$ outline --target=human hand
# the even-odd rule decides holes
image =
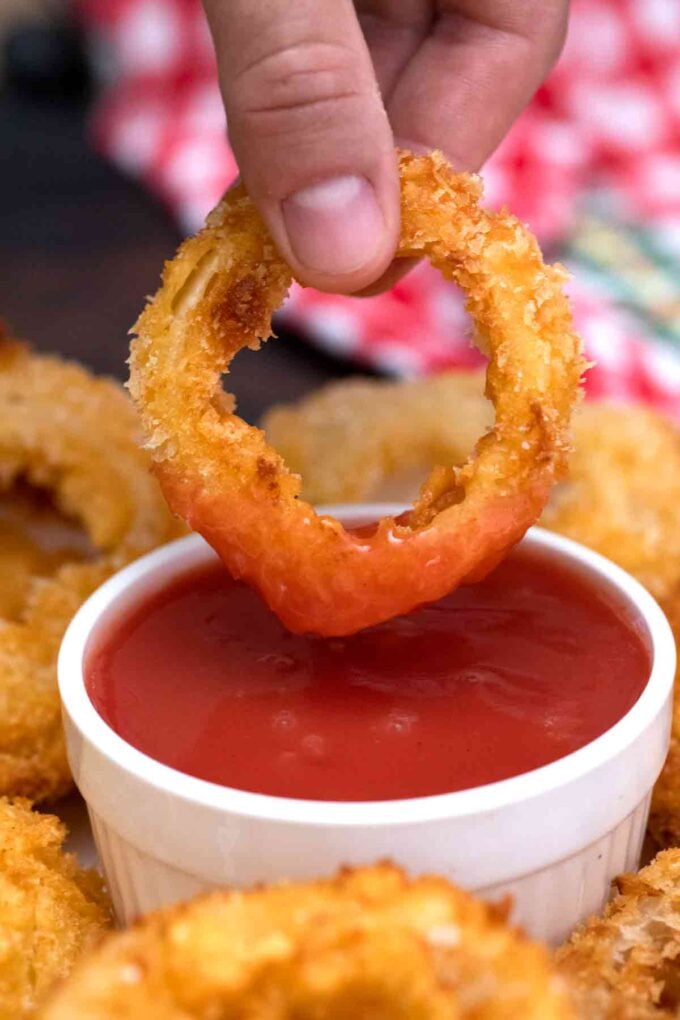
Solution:
[[[389,271],[399,235],[399,190],[394,145],[418,151],[439,149],[461,170],[477,170],[490,155],[549,70],[562,48],[566,27],[569,0],[333,0],[204,0],[215,44],[231,142],[247,189],[261,212],[280,251],[300,281],[323,290],[349,293],[390,283],[396,275]]]

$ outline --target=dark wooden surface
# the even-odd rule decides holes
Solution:
[[[0,316],[19,334],[41,349],[56,351],[82,361],[96,370],[124,378],[129,328],[143,304],[144,296],[155,289],[163,260],[172,254],[179,238],[171,218],[153,199],[92,154],[85,139],[85,100],[33,97],[6,90],[0,94]],[[287,335],[267,344],[259,353],[245,352],[236,359],[228,386],[237,394],[240,413],[252,422],[272,403],[294,399],[324,382],[356,370],[351,366],[328,358],[294,336]]]

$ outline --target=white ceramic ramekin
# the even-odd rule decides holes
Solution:
[[[563,938],[579,920],[602,906],[614,875],[637,866],[653,787],[667,752],[675,655],[672,633],[658,605],[636,581],[605,559],[568,540],[535,528],[523,541],[579,566],[598,583],[614,587],[638,614],[652,649],[653,666],[647,686],[636,704],[615,726],[585,747],[549,765],[514,778],[467,791],[415,799],[365,803],[313,802],[248,793],[220,786],[179,773],[136,750],[117,735],[95,711],[84,686],[83,659],[90,639],[114,618],[191,566],[211,560],[215,555],[197,535],[182,539],[141,559],[109,580],[79,610],[66,633],[59,659],[59,678],[70,763],[76,783],[87,803],[96,841],[119,919],[126,922],[142,912],[191,895],[213,885],[243,886],[287,878],[307,878],[330,874],[342,864],[358,865],[390,857],[414,873],[437,872],[490,899],[512,893],[515,919],[532,935],[554,942]],[[348,522],[377,518],[396,508],[377,505],[329,509]]]

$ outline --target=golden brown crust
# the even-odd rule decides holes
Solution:
[[[332,518],[319,518],[300,496],[300,482],[259,432],[225,410],[220,379],[240,347],[255,347],[270,334],[270,317],[290,285],[290,272],[279,257],[256,210],[241,187],[231,191],[209,217],[205,229],[184,244],[164,271],[162,287],[139,318],[131,354],[131,390],[139,408],[156,468],[170,505],[214,546],[232,573],[254,585],[290,629],[330,635],[349,633],[432,600],[489,570],[539,515],[569,447],[568,430],[584,364],[563,289],[564,269],[544,264],[536,240],[512,215],[481,210],[479,178],[454,172],[439,153],[419,157],[401,153],[402,229],[399,257],[425,257],[466,291],[478,343],[488,352],[487,393],[496,410],[496,422],[461,469],[450,464],[432,473],[407,520],[383,522],[372,536],[354,537]]]
[[[680,984],[678,978],[680,959],[680,850],[670,850],[659,854],[652,863],[637,874],[624,876],[617,880],[619,894],[607,907],[602,917],[594,917],[576,931],[567,944],[558,951],[557,961],[572,990],[579,1017],[586,1020],[670,1020],[680,1015]]]
[[[643,407],[595,402],[583,405],[574,422],[574,451],[570,459],[568,480],[554,490],[541,522],[545,526],[578,540],[613,560],[631,573],[664,603],[680,583],[680,432],[675,425],[654,411]]]
[[[78,606],[110,574],[141,554],[179,534],[181,530],[168,511],[155,481],[148,472],[148,458],[138,447],[138,425],[135,412],[121,387],[113,381],[93,378],[85,369],[52,356],[32,354],[26,346],[5,339],[0,342],[0,490],[8,491],[17,480],[49,492],[63,514],[81,524],[96,552],[93,559],[62,564],[50,577],[35,576],[24,588],[22,609],[0,622],[0,794],[21,794],[36,799],[54,798],[66,790],[71,782],[65,754],[56,681],[56,656],[63,632]]]
[[[370,1017],[376,1020],[455,1020],[566,1020],[573,1016],[561,984],[552,969],[546,950],[507,928],[498,912],[436,877],[410,880],[394,866],[382,865],[342,873],[330,880],[244,892],[218,892],[150,916],[128,932],[111,937],[78,969],[42,1015],[47,1020],[153,1017],[157,1020],[189,1020],[194,1017],[247,1017],[252,1020]]]
[[[112,924],[111,908],[100,878],[95,872],[81,870],[72,856],[61,851],[66,829],[56,817],[32,811],[28,801],[0,798],[0,1020],[19,1020],[32,1015],[56,981],[67,976],[78,958],[97,941]]]

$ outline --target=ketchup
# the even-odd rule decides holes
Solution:
[[[419,797],[470,788],[517,775],[559,759],[590,742],[617,722],[635,704],[650,674],[650,652],[641,626],[614,592],[550,555],[519,547],[483,582],[459,589],[438,602],[349,637],[326,639],[289,634],[251,588],[231,579],[220,564],[192,569],[118,619],[87,652],[86,688],[98,712],[121,737],[151,757],[182,772],[226,786],[278,796],[329,801],[369,801]]]

